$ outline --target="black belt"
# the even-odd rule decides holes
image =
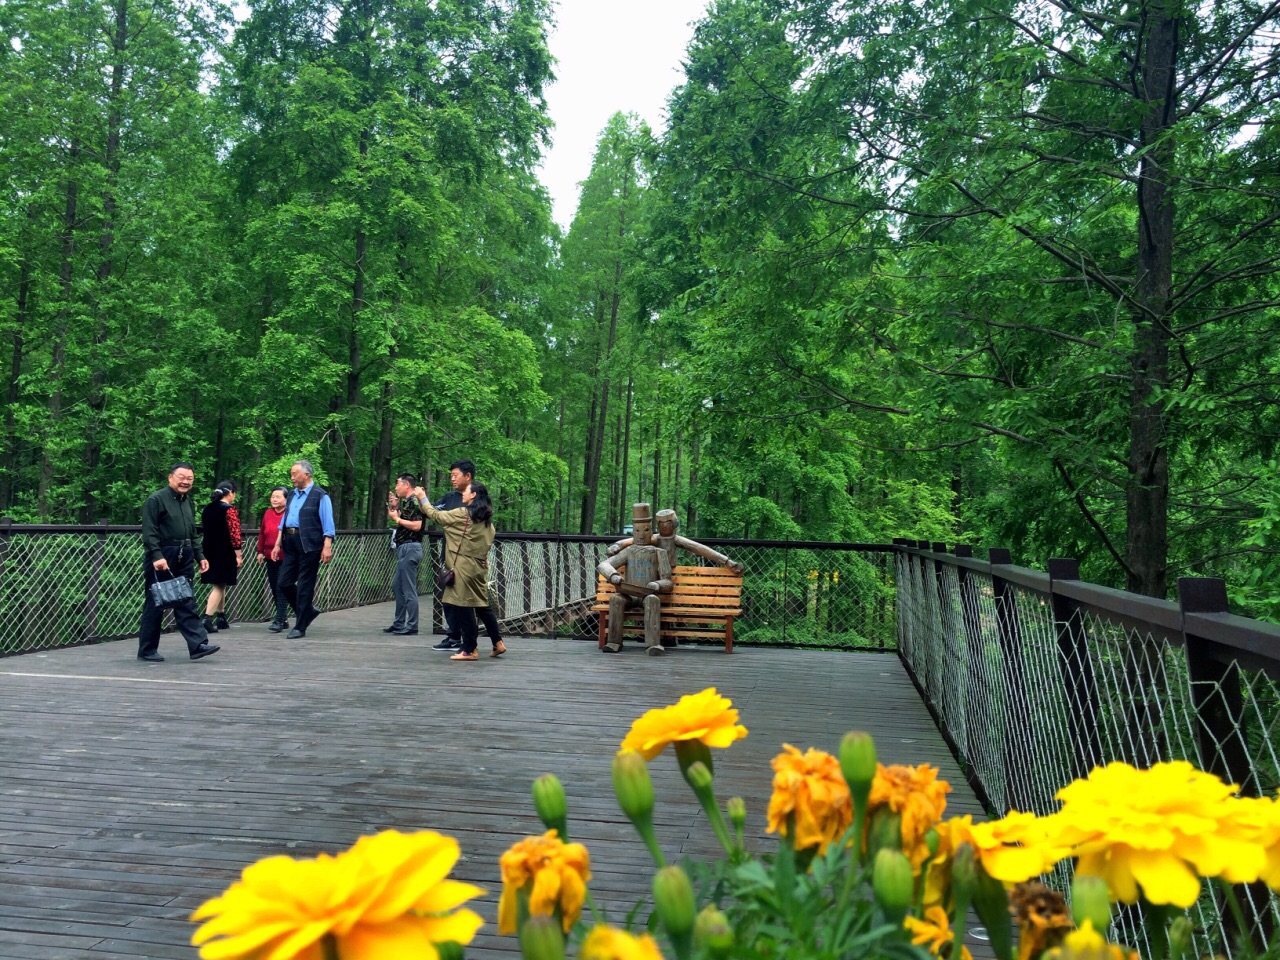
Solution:
[[[295,535],[295,536],[300,534],[300,527],[283,527],[282,530],[285,534],[291,535]]]
[[[189,540],[167,540],[161,541],[161,547],[184,547],[192,545],[192,541],[188,539]]]

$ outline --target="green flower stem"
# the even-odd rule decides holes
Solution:
[[[1144,901],[1142,905],[1143,911],[1144,925],[1151,951],[1151,956],[1157,958],[1166,957],[1169,949],[1168,928],[1169,921],[1175,914],[1177,908],[1166,905],[1157,905]]]
[[[637,817],[632,820],[634,827],[644,842],[659,869],[666,867],[667,863],[656,838],[653,827],[651,817]]]
[[[866,817],[866,805],[855,803],[855,809],[852,828],[849,863],[838,899],[838,916],[844,916],[856,879],[861,873],[863,852],[862,848]]]
[[[340,960],[337,941],[333,933],[323,935],[321,942],[324,960]]]
[[[1230,913],[1238,931],[1241,931],[1243,944],[1250,948],[1249,937],[1242,935],[1251,928],[1246,918],[1240,901],[1232,884],[1218,878],[1216,882],[1222,892]]]
[[[694,787],[695,794],[705,812],[714,832],[728,856],[733,857],[737,849],[716,799],[713,786],[704,788]]]
[[[692,944],[693,939],[691,932],[680,935],[669,935],[677,960],[692,960],[693,953]]]
[[[594,925],[603,925],[605,922],[605,918],[598,908],[588,886],[585,892],[585,901],[593,920]]]

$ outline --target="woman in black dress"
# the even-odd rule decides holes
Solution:
[[[234,482],[224,479],[213,491],[210,503],[204,507],[202,514],[203,549],[210,568],[201,575],[202,583],[211,586],[203,619],[204,626],[209,633],[230,628],[225,613],[227,589],[237,583],[239,568],[242,562],[242,535],[238,513],[233,505],[237,495],[237,488]]]

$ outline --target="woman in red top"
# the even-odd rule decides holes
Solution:
[[[240,521],[234,505],[238,489],[233,481],[219,481],[202,513],[203,547],[209,569],[201,575],[202,583],[211,586],[203,622],[208,634],[230,628],[225,613],[226,590],[237,583],[239,569],[242,563],[242,538]]]
[[[287,493],[284,487],[274,487],[270,494],[270,506],[264,513],[261,523],[256,547],[257,561],[261,564],[265,563],[268,581],[276,607],[276,614],[268,629],[272,632],[280,632],[289,626],[287,621],[288,603],[278,586],[278,574],[281,562],[272,560],[271,553],[279,538],[281,524],[283,520],[287,503]]]

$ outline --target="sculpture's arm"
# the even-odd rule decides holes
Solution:
[[[658,555],[659,579],[648,584],[649,588],[661,593],[670,593],[673,588],[672,571],[668,556],[665,550],[660,550]]]
[[[618,541],[610,545],[607,549],[607,555],[612,557],[619,553],[626,548],[632,546],[634,542],[634,538],[629,537]]]
[[[743,569],[741,564],[731,560],[726,556],[705,545],[681,536],[677,535],[674,540],[678,546],[700,557],[718,565],[726,567],[736,573],[741,573]]]
[[[613,562],[607,559],[600,562],[597,566],[597,571],[613,584],[616,586],[622,582],[624,578],[618,568],[626,565],[626,553],[620,553],[613,558]]]

